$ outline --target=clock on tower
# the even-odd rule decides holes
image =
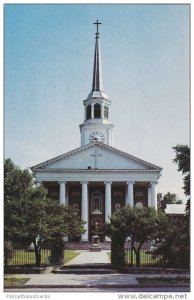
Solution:
[[[91,142],[95,141],[104,142],[105,138],[103,134],[99,131],[95,131],[91,133],[89,137],[89,141]]]

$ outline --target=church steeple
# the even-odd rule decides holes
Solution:
[[[96,37],[95,46],[94,59],[93,74],[92,89],[87,98],[83,101],[84,107],[84,122],[80,125],[81,141],[81,145],[84,145],[90,142],[97,141],[110,145],[112,145],[112,134],[113,124],[111,123],[110,116],[111,101],[103,90],[102,76],[101,63],[100,46],[98,26],[101,24],[97,21],[97,22],[93,24],[97,25]]]
[[[97,21],[94,23],[97,27],[95,35],[95,46],[94,57],[93,74],[92,89],[89,94],[88,97],[88,98],[98,97],[102,97],[106,99],[108,99],[108,98],[107,94],[103,91],[102,70],[101,64],[101,60],[100,41],[100,34],[98,30],[99,25],[103,24]]]
[[[99,38],[100,33],[98,31],[98,27],[101,23],[98,22],[98,19],[96,23],[93,24],[97,25],[96,38],[95,48],[94,57],[93,75],[92,92],[97,91],[103,91],[102,73],[101,62],[100,45],[100,36]]]

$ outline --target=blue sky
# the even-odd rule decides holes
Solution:
[[[5,87],[4,110],[4,137],[5,157],[11,157],[14,162],[24,168],[54,157],[72,149],[80,146],[80,138],[79,125],[84,121],[83,101],[91,90],[95,31],[94,23],[97,18],[103,23],[100,27],[102,64],[104,89],[112,101],[112,121],[115,125],[113,146],[140,158],[163,167],[163,173],[157,191],[164,193],[169,191],[177,194],[180,198],[184,197],[182,189],[182,175],[177,172],[177,166],[171,162],[175,156],[171,146],[179,144],[190,144],[189,47],[189,5],[126,5],[107,5],[93,4],[59,5],[11,4],[4,7],[4,58],[5,74],[4,81]]]

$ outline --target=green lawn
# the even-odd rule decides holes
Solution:
[[[153,257],[151,253],[147,253],[146,251],[142,250],[140,253],[140,257],[141,265],[156,265],[160,263],[160,258],[162,257],[153,258]],[[131,253],[128,253],[128,255],[126,255],[126,260],[128,264],[131,264]],[[136,257],[134,251],[133,253],[133,265],[137,264],[136,263]],[[111,252],[108,252],[107,255],[108,255],[110,260],[111,260]]]
[[[72,250],[66,250],[64,253],[64,259],[65,263],[66,263],[74,258],[80,254],[80,252]]]
[[[161,260],[162,256],[153,257],[152,253],[148,253],[147,251],[143,250],[141,251],[140,252],[140,264],[145,266],[146,265],[156,265],[160,263],[160,258]],[[126,254],[126,259],[128,264],[131,264],[131,252],[129,252],[127,256]],[[136,256],[134,252],[133,251],[132,262],[133,260],[133,265],[137,264],[136,263]]]
[[[22,251],[18,250],[14,256],[10,259],[9,260],[8,264],[11,265],[31,265],[35,264],[35,255],[34,251]],[[79,252],[72,250],[65,250],[64,253],[64,260],[66,264],[67,262],[80,254]],[[48,250],[43,252],[41,256],[41,264],[45,264],[49,263],[49,258],[51,254],[51,252],[52,251]]]
[[[4,284],[5,286],[12,285],[19,285],[24,284],[31,278],[21,278],[11,275],[12,276],[8,275],[5,275],[4,278]]]

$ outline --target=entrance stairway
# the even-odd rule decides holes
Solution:
[[[63,266],[59,268],[54,269],[52,272],[52,273],[59,274],[98,274],[118,274],[118,270],[114,269],[109,263],[107,264],[101,264],[95,263],[97,264],[91,264],[73,265]]]
[[[109,251],[105,250],[99,251],[94,252],[89,250],[82,250],[79,255],[74,258],[66,263],[66,264],[60,267],[53,270],[53,273],[58,274],[112,274],[119,273],[112,267],[108,253]]]

